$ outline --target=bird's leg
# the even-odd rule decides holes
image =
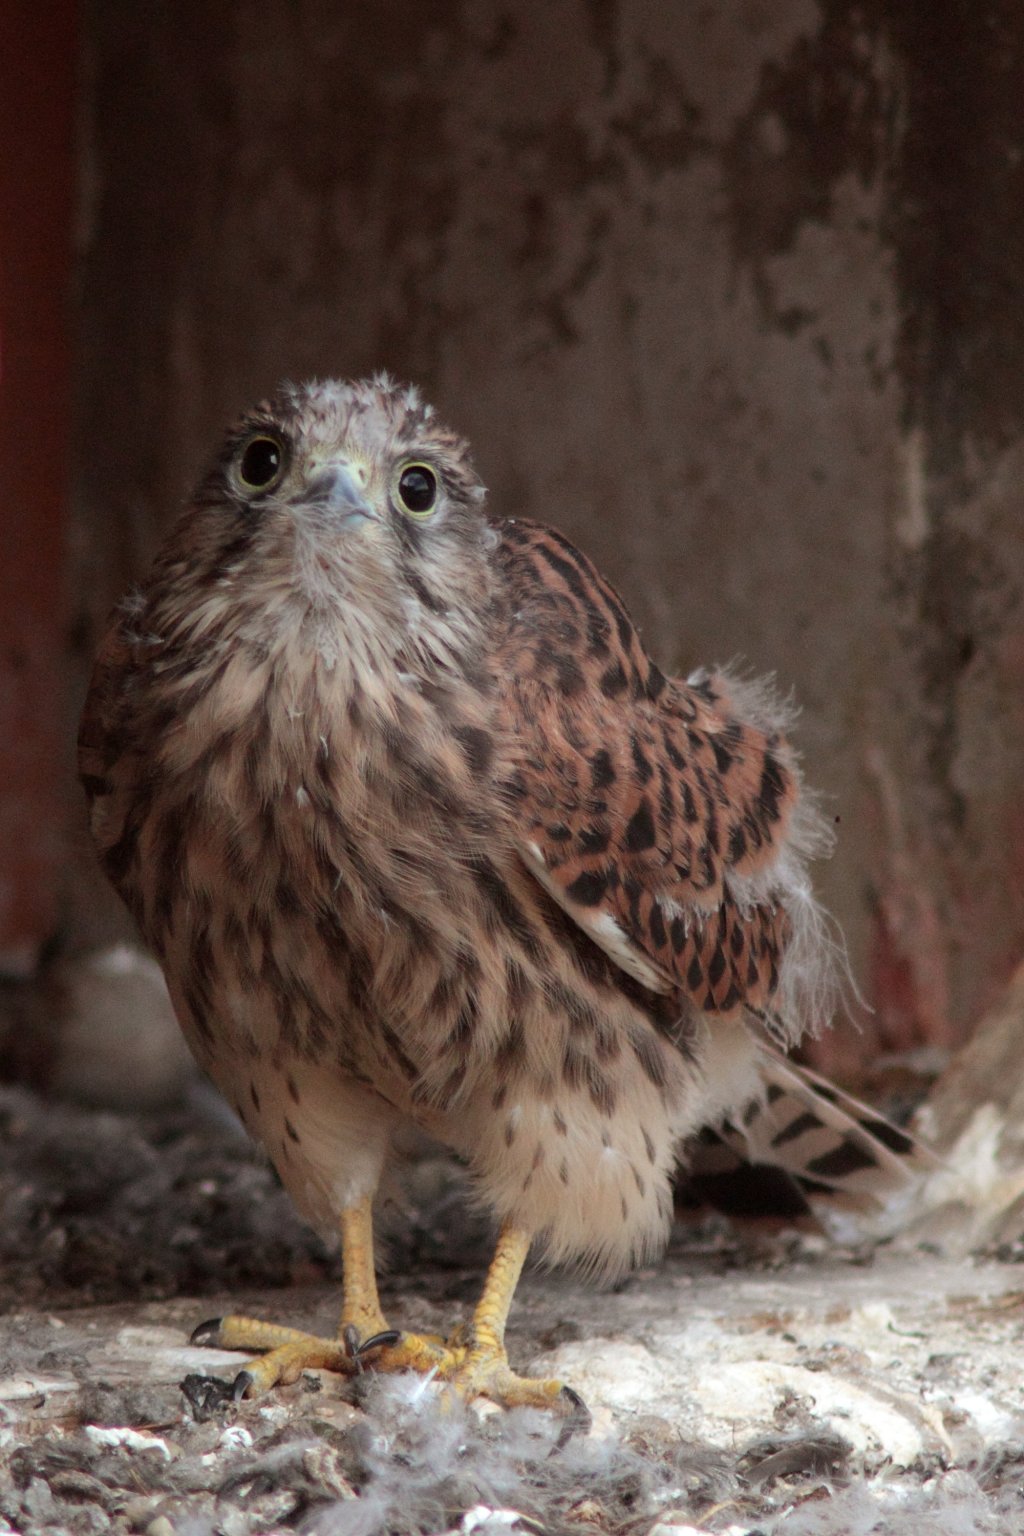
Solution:
[[[321,1368],[350,1373],[359,1367],[359,1353],[375,1343],[393,1342],[400,1336],[388,1327],[379,1302],[373,1256],[372,1201],[368,1195],[342,1211],[340,1221],[343,1263],[343,1302],[337,1337],[333,1339],[235,1314],[207,1321],[193,1332],[191,1341],[228,1349],[266,1352],[247,1362],[234,1381],[233,1396],[256,1395],[277,1384],[293,1383],[304,1369]]]
[[[467,1400],[481,1394],[507,1407],[519,1406],[554,1407],[582,1424],[589,1421],[589,1415],[577,1394],[558,1380],[521,1377],[510,1369],[505,1344],[505,1329],[512,1301],[531,1244],[531,1234],[507,1223],[502,1229],[471,1324],[464,1359],[449,1376],[452,1387]]]
[[[500,1233],[494,1256],[488,1270],[481,1296],[474,1313],[472,1327],[472,1347],[491,1352],[504,1353],[504,1334],[511,1305],[531,1243],[530,1234],[507,1224]]]
[[[377,1287],[373,1246],[372,1199],[367,1195],[352,1206],[342,1211],[340,1221],[343,1264],[343,1300],[338,1332],[340,1338],[350,1344],[353,1355],[370,1338],[391,1331],[381,1309]]]

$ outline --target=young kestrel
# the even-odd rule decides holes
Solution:
[[[416,391],[384,378],[286,387],[235,426],[140,590],[117,611],[99,653],[81,729],[80,764],[101,860],[163,966],[180,1023],[198,1060],[270,1154],[287,1189],[310,1221],[342,1231],[345,1294],[338,1338],[329,1341],[245,1318],[223,1317],[197,1331],[204,1340],[258,1352],[235,1382],[239,1394],[291,1379],[305,1366],[433,1369],[463,1394],[570,1407],[570,1389],[513,1375],[504,1350],[504,1321],[528,1249],[614,1273],[659,1249],[671,1218],[670,1180],[681,1148],[703,1126],[799,1168],[808,1188],[865,1186],[905,1148],[905,1138],[816,1089],[774,1049],[827,1020],[834,992],[831,944],[805,866],[829,842],[785,736],[786,715],[769,686],[711,672],[667,678],[650,659],[621,600],[583,554],[551,528],[488,516],[466,443],[441,425]],[[468,1335],[447,1345],[391,1330],[380,1309],[373,1266],[371,1207],[395,1128],[410,1120],[459,1152],[501,1224],[497,1251]]]

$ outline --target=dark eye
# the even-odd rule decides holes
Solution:
[[[284,464],[284,448],[279,440],[268,435],[258,435],[249,440],[242,452],[238,464],[238,478],[245,488],[255,490],[267,490],[280,478]]]
[[[397,494],[404,510],[414,517],[425,517],[435,508],[438,494],[438,480],[435,471],[428,465],[420,463],[407,464],[401,472],[397,484]]]

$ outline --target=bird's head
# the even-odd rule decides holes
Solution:
[[[467,443],[441,425],[416,391],[380,376],[368,381],[289,385],[245,415],[230,431],[165,554],[180,568],[182,538],[188,541],[197,599],[202,587],[223,615],[233,609],[239,627],[276,626],[282,637],[300,625],[306,638],[330,647],[361,636],[396,659],[425,648],[432,653],[473,644],[472,627],[487,606],[495,535],[482,514],[484,490],[471,464]]]

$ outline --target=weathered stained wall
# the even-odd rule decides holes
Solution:
[[[63,865],[62,791],[70,766],[62,685],[66,638],[63,621],[65,517],[68,489],[70,362],[68,289],[71,269],[74,85],[77,54],[76,0],[60,0],[44,9],[21,0],[11,0],[0,9],[0,462],[4,468],[0,493],[0,947],[0,980],[32,975],[39,952],[58,924]]]
[[[855,972],[878,1012],[830,1061],[853,1072],[882,1046],[957,1039],[1024,947],[1024,552],[1022,490],[1024,203],[1024,16],[1010,0],[988,5],[776,0],[533,4],[295,0],[185,0],[148,6],[93,0],[85,74],[76,582],[83,658],[109,600],[140,568],[225,420],[281,377],[387,368],[415,380],[472,440],[496,509],[557,522],[596,555],[630,601],[656,654],[675,666],[739,656],[796,687],[808,770],[841,820],[839,849],[820,886],[848,933]],[[74,924],[83,936],[115,922],[81,851]]]

